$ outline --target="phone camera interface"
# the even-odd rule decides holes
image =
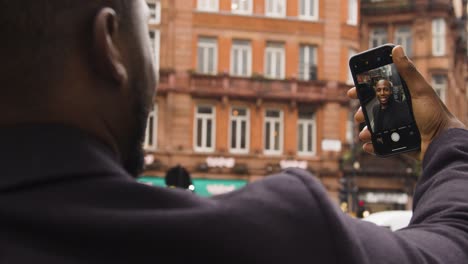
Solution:
[[[362,98],[363,104],[367,113],[371,131],[374,133],[378,140],[378,142],[383,144],[387,141],[396,143],[407,134],[411,136],[410,132],[412,132],[411,125],[413,123],[409,109],[406,101],[408,99],[404,91],[402,82],[396,69],[395,65],[392,63],[358,74],[357,78],[358,83],[357,87]]]

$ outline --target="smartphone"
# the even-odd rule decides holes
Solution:
[[[413,115],[411,99],[410,93],[405,82],[400,76],[393,62],[392,55],[392,51],[395,45],[391,44],[387,44],[359,53],[349,59],[349,65],[356,88],[358,97],[365,117],[367,127],[371,133],[371,137],[375,152],[377,156],[385,157],[406,152],[420,150],[421,144],[421,137]]]

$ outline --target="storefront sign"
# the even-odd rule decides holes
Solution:
[[[235,190],[237,188],[233,185],[218,184],[214,183],[215,184],[208,184],[206,185],[206,189],[210,195],[214,195],[227,193]]]
[[[342,144],[340,140],[330,139],[324,139],[323,141],[322,139],[322,144],[321,146],[323,151],[331,151],[340,152],[342,149]]]
[[[306,161],[288,160],[282,160],[281,159],[280,164],[281,169],[292,168],[296,168],[307,169],[308,166]]]
[[[208,157],[206,160],[207,166],[213,168],[233,168],[235,164],[235,159],[233,158],[215,157]]]
[[[208,197],[214,195],[221,194],[233,191],[239,189],[243,187],[247,184],[247,180],[233,179],[214,179],[198,178],[193,179],[194,191],[197,195],[202,196]],[[137,179],[140,183],[152,186],[166,187],[165,181],[164,177],[158,176],[143,176]]]
[[[408,195],[405,193],[394,193],[372,192],[368,192],[361,195],[360,194],[360,199],[363,200],[368,203],[390,203],[403,204],[407,204],[408,200]]]

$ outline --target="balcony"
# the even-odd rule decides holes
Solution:
[[[396,13],[410,12],[415,11],[415,1],[409,0],[380,0],[382,1],[374,0],[363,0],[361,3],[361,15],[382,15]]]
[[[206,75],[193,73],[189,74],[185,77],[178,76],[175,72],[168,71],[166,72],[161,72],[161,76],[158,90],[159,94],[175,91],[189,93],[194,97],[215,98],[221,98],[225,97],[229,98],[238,99],[286,101],[299,102],[323,102],[328,101],[347,102],[346,92],[349,86],[342,84],[338,84],[331,85],[325,81],[300,81],[295,79],[283,80],[278,80],[268,79],[261,76],[245,77],[234,77],[226,74],[216,75]]]
[[[427,6],[428,10],[431,11],[450,11],[452,8],[452,1],[450,0],[427,0],[428,5]]]
[[[428,11],[447,11],[451,9],[452,5],[450,0],[363,0],[361,3],[361,11],[362,15],[385,15],[398,13],[402,13]]]

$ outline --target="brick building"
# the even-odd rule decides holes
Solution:
[[[381,1],[363,0],[361,11],[361,48],[364,50],[387,42],[391,42],[402,45],[405,49],[408,55],[414,62],[425,78],[430,81],[435,90],[453,113],[466,124],[468,124],[468,109],[466,89],[466,83],[468,75],[466,36],[466,10],[464,16],[455,16],[454,3],[462,1],[444,0],[391,0]],[[465,0],[463,10],[467,9]]]
[[[338,178],[341,174],[340,161],[343,151],[353,141],[351,116],[346,91],[351,85],[347,63],[349,56],[359,51],[358,0],[190,0],[162,0],[158,1],[148,1],[156,17],[150,24],[155,50],[162,50],[157,56],[159,68],[159,82],[155,108],[150,118],[148,136],[145,145],[147,152],[147,168],[144,175],[160,181],[168,169],[179,164],[187,168],[196,182],[206,180],[213,183],[212,189],[215,193],[230,189],[229,181],[251,182],[289,166],[307,168],[320,178],[333,197],[337,198]]]
[[[420,171],[420,165],[401,157],[379,159],[360,152],[360,145],[356,141],[352,119],[356,103],[347,101],[345,93],[351,84],[347,63],[349,57],[362,50],[388,42],[401,44],[451,110],[464,122],[468,123],[467,97],[466,14],[455,17],[451,1],[436,0],[398,1],[347,0],[148,0],[153,16],[150,27],[159,73],[159,82],[155,108],[150,117],[146,142],[147,158],[146,181],[162,185],[165,172],[173,166],[182,165],[190,171],[199,194],[208,195],[232,190],[289,166],[308,168],[322,181],[333,199],[338,201],[339,179],[344,179],[351,211],[355,211],[359,200],[363,200],[371,211],[411,208],[412,191]],[[461,10],[466,10],[466,0],[460,0]]]

